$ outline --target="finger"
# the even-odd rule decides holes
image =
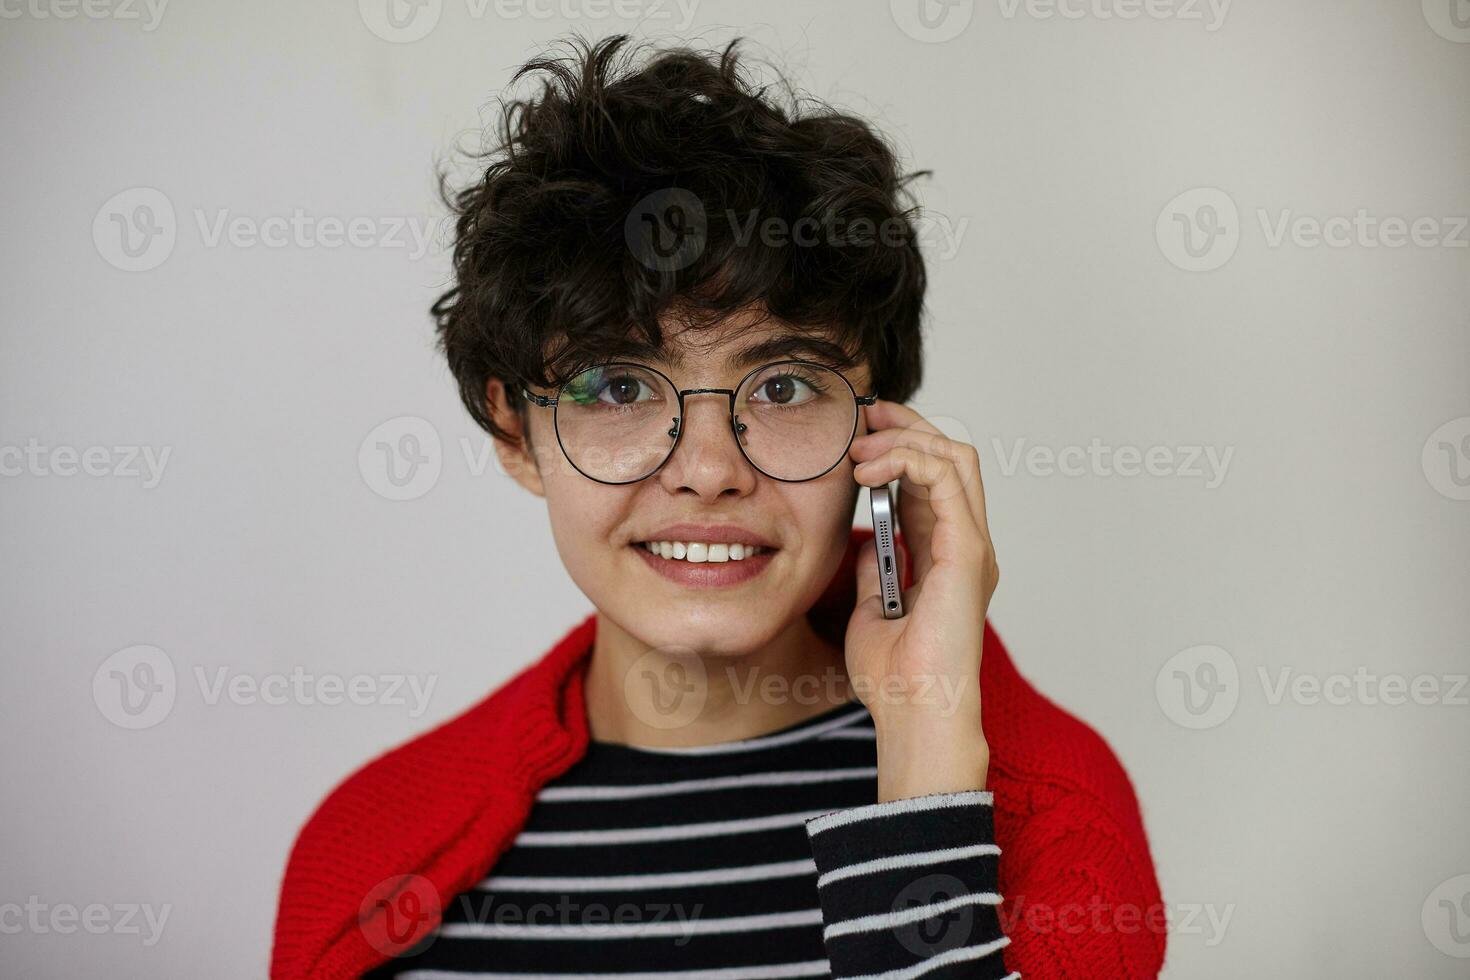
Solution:
[[[977,510],[977,525],[988,546],[994,548],[988,524],[988,511],[982,473],[978,459],[978,451],[971,448],[975,452],[974,487]]]
[[[864,619],[881,619],[881,585],[877,562],[876,542],[870,539],[859,548],[855,558],[856,564],[856,602],[855,613]]]
[[[942,432],[921,414],[906,404],[879,399],[873,405],[864,407],[865,419],[868,429],[872,432],[898,427],[944,436]],[[989,543],[988,513],[983,478],[979,466],[978,451],[970,444],[956,440],[950,440],[959,446],[969,446],[969,451],[974,453],[974,477],[973,488],[976,499],[976,523]]]
[[[929,557],[933,531],[938,519],[933,509],[922,495],[905,489],[905,485],[901,480],[899,490],[896,496],[896,507],[897,531],[901,538],[899,546],[907,555],[911,581],[919,581],[927,572],[930,565]],[[861,483],[863,479],[862,470],[855,468],[854,475]]]
[[[860,436],[853,440],[850,454],[855,461],[859,462],[876,457],[896,445],[906,445],[936,455],[950,459],[957,468],[972,515],[978,522],[983,513],[982,497],[979,487],[979,466],[978,455],[973,446],[944,436],[915,428],[890,428]]]
[[[897,497],[897,519],[902,551],[906,552],[911,581],[918,582],[926,575],[931,565],[931,545],[935,528],[939,519],[930,503],[920,494],[904,489],[904,484],[901,480]]]
[[[864,408],[865,418],[869,430],[874,431],[891,428],[915,428],[919,430],[942,435],[939,429],[918,412],[906,404],[881,399],[877,399],[873,404]]]
[[[859,548],[856,558],[856,601],[861,602],[870,596],[880,596],[881,586],[877,563],[876,544],[872,539]]]
[[[920,527],[923,537],[915,543],[915,576],[919,579],[932,563],[941,561],[964,562],[966,548],[980,538],[979,529],[971,513],[954,463],[945,457],[933,455],[908,446],[895,446],[879,457],[859,464],[853,472],[857,481],[868,486],[878,486],[896,479],[900,479],[900,496],[905,488],[923,488],[928,509],[932,511],[933,521],[924,521]],[[940,527],[949,527],[951,534],[938,534]]]

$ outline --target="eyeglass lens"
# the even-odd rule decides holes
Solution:
[[[632,364],[619,363],[594,367],[576,376],[561,388],[555,415],[558,439],[569,461],[586,476],[605,483],[628,483],[646,477],[663,465],[675,446],[681,412],[678,391],[659,372]],[[852,389],[840,374],[816,364],[786,361],[766,365],[745,377],[734,397],[735,435],[747,459],[762,473],[785,482],[817,478],[842,460],[855,429],[858,409]]]

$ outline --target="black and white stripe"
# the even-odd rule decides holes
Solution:
[[[994,843],[991,794],[978,791],[933,795],[846,809],[812,819],[806,826],[819,874],[818,884],[825,923],[823,936],[834,977],[862,977],[997,980],[1008,977],[1001,952],[1009,942],[1001,930],[997,908],[1002,900],[996,889],[999,849]]]
[[[425,947],[371,972],[370,977],[409,980],[563,980],[574,977],[608,980],[772,980],[832,977],[895,980],[1005,979],[995,883],[999,850],[994,844],[989,793],[945,794],[876,805],[875,743],[871,717],[861,705],[846,705],[768,736],[699,748],[651,750],[594,742],[580,763],[541,790],[526,825],[484,881],[445,905],[443,922]]]

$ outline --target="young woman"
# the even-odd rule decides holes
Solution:
[[[451,198],[457,217],[454,287],[434,306],[441,338],[467,408],[491,435],[506,471],[545,502],[559,557],[596,610],[516,678],[469,711],[359,770],[325,801],[300,834],[283,883],[272,968],[274,977],[585,977],[672,980],[814,977],[1154,977],[1164,957],[1164,912],[1134,794],[1117,760],[1093,732],[1036,693],[1016,672],[985,616],[998,579],[977,455],[902,404],[920,384],[924,272],[893,152],[864,122],[820,108],[783,106],[748,84],[733,45],[717,56],[677,48],[641,57],[616,38],[521,69],[545,81],[533,98],[510,104],[480,180]],[[851,527],[861,488],[898,481],[905,616],[883,618],[872,533]]]

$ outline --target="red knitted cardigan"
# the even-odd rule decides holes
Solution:
[[[357,977],[422,937],[437,924],[436,908],[483,879],[523,826],[539,788],[578,761],[588,745],[582,675],[595,637],[595,616],[589,616],[554,645],[542,658],[471,709],[358,769],[328,796],[302,829],[290,856],[281,889],[271,966],[274,980]],[[1005,964],[1029,980],[1156,977],[1165,953],[1165,915],[1138,805],[1128,777],[1106,743],[1091,728],[1042,697],[1016,670],[988,620],[984,632],[981,678],[983,724],[991,755],[989,779],[1001,858],[1002,923],[1011,939]],[[854,554],[872,531],[855,527],[840,569],[809,616],[816,629],[840,643],[854,602]],[[394,931],[393,902],[425,912],[409,940]]]

